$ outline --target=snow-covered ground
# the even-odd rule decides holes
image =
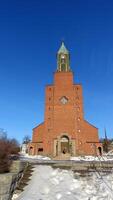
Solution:
[[[51,160],[51,158],[45,156],[39,155],[34,155],[34,156],[26,154],[22,154],[20,155],[23,160],[26,159],[24,160],[28,159],[32,159],[31,160],[33,159],[36,160]]]
[[[113,161],[113,155],[105,155],[101,156],[81,156],[75,157],[71,157],[70,160],[81,161]]]
[[[82,156],[70,157],[70,160],[77,161],[113,161],[113,155],[104,155],[102,156]],[[52,159],[50,158],[45,156],[37,155],[33,156],[26,154],[25,155],[21,155],[21,159],[23,160],[27,160],[31,161],[29,160],[34,161],[32,160],[37,161],[35,160],[42,161],[40,160],[45,161],[49,161]]]
[[[54,169],[50,166],[46,166],[38,165],[39,166],[35,166],[33,174],[30,181],[29,182],[28,186],[26,186],[24,191],[18,196],[18,194],[15,194],[12,199],[13,200],[64,200],[113,200],[113,173],[105,176],[102,175],[97,173],[91,173],[89,176],[81,177],[80,174],[72,172],[71,170]]]

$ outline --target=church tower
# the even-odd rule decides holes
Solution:
[[[84,119],[83,105],[82,88],[81,84],[74,83],[73,78],[73,73],[70,68],[70,54],[66,47],[63,41],[57,53],[57,69],[54,75],[54,83],[46,86],[45,101],[45,107],[44,122],[39,125],[33,129],[33,135],[29,150],[29,154],[36,155],[41,155],[51,156],[52,158],[61,159],[72,156],[83,155],[94,155],[98,153],[98,149],[100,146],[98,135],[98,129],[92,125]]]

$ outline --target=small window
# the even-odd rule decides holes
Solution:
[[[43,148],[38,148],[38,152],[43,152]]]
[[[49,91],[51,91],[51,88],[49,88]]]
[[[51,100],[50,96],[49,98],[49,102]]]
[[[62,97],[61,97],[60,101],[62,104],[66,104],[68,102],[68,98],[64,96]]]
[[[80,111],[80,107],[77,107],[77,111]]]

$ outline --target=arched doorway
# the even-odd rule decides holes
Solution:
[[[102,156],[102,148],[100,147],[98,147],[98,151],[100,156]]]
[[[66,135],[62,136],[60,141],[61,143],[61,153],[62,153],[64,154],[69,153],[69,140],[68,136],[64,136]]]
[[[33,147],[30,147],[29,150],[29,154],[32,155],[33,155]]]

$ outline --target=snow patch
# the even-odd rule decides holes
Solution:
[[[30,159],[43,160],[51,160],[51,158],[49,157],[44,156],[40,155],[36,155],[32,156],[32,155],[25,154],[20,156],[22,157],[20,158],[25,159]]]
[[[79,161],[113,161],[113,156],[105,155],[103,156],[83,156],[71,157],[70,160]]]
[[[48,166],[43,166],[39,165],[35,167],[32,177],[25,189],[17,199],[18,200],[113,200],[113,192],[112,188],[113,180],[113,173],[109,175],[104,176],[103,179],[100,177],[95,173],[91,173],[90,176],[85,177],[81,177],[81,176],[75,173],[70,170],[54,169],[52,167]]]
[[[59,199],[57,200],[61,199],[62,196],[59,192],[56,196],[56,199]]]

